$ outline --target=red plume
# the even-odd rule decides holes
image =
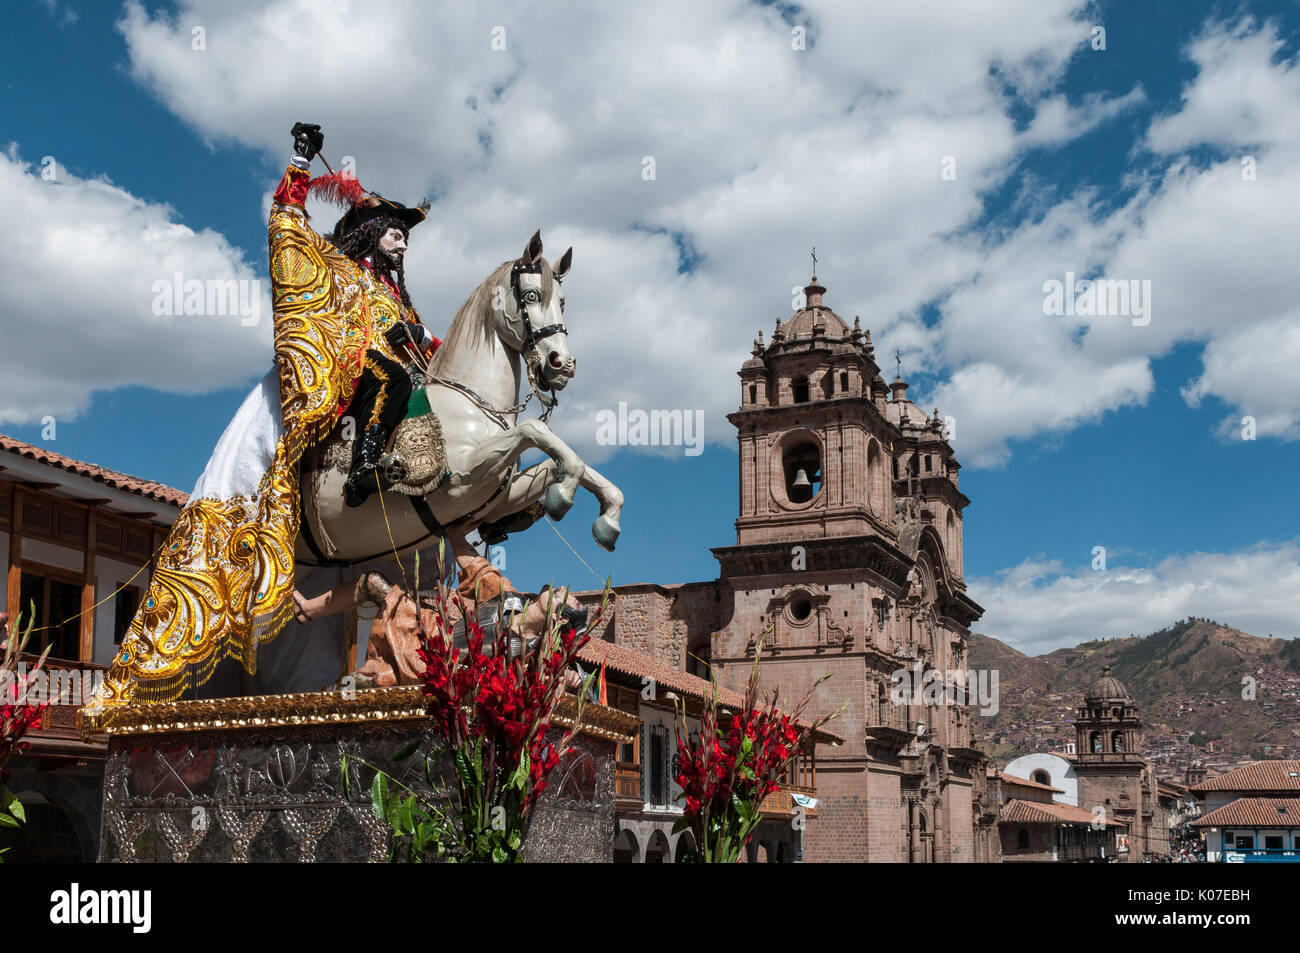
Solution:
[[[344,208],[353,208],[367,193],[353,173],[345,171],[321,176],[312,179],[308,185],[308,193],[328,203]]]

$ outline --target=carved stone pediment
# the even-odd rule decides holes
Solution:
[[[765,618],[773,628],[764,646],[774,652],[790,648],[818,648],[836,647],[846,650],[854,644],[851,626],[835,621],[830,607],[831,593],[820,584],[799,582],[783,585],[767,602]],[[757,640],[751,638],[751,646]]]

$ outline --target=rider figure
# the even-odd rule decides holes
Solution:
[[[423,326],[405,288],[403,260],[411,229],[425,219],[429,203],[410,208],[361,189],[354,176],[344,173],[313,179],[307,190],[351,204],[326,239],[372,277],[377,294],[370,295],[370,333],[357,371],[355,391],[346,412],[354,420],[358,432],[350,470],[345,486],[346,504],[359,507],[378,486],[378,469],[391,434],[405,416],[413,387],[412,372],[407,365],[423,365],[442,343]],[[319,125],[295,124],[293,165],[304,172],[324,144]]]

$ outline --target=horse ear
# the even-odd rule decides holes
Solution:
[[[571,246],[561,257],[557,264],[553,269],[553,277],[558,281],[562,281],[567,274],[571,266],[573,250]]]
[[[534,264],[542,255],[542,242],[539,229],[535,232],[526,245],[520,260],[525,264],[530,265]]]

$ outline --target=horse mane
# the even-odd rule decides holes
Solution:
[[[474,291],[458,311],[447,331],[442,344],[435,353],[430,363],[430,372],[439,377],[458,350],[486,344],[495,332],[489,318],[493,311],[492,302],[494,289],[500,286],[509,294],[509,273],[516,260],[512,258],[498,266]],[[543,307],[549,307],[556,283],[550,264],[544,257],[541,264]]]

